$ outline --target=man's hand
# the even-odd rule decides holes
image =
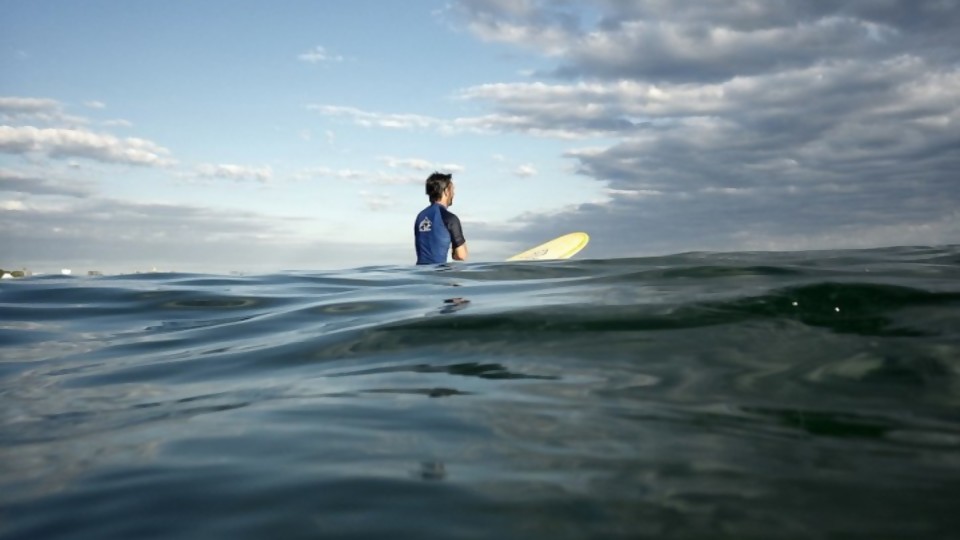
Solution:
[[[466,244],[464,244],[452,250],[452,259],[459,261],[466,261],[468,256],[468,252]]]

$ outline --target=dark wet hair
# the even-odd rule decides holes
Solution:
[[[452,174],[444,174],[437,172],[433,172],[427,179],[425,185],[425,191],[431,202],[435,202],[442,198],[443,194],[450,185],[452,178]]]

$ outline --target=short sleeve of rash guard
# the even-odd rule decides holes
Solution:
[[[452,247],[455,249],[465,244],[466,243],[459,218],[454,214],[442,208],[442,214],[444,223],[450,234]]]

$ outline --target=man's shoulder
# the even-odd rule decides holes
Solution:
[[[420,219],[428,215],[431,215],[434,211],[434,209],[432,205],[426,207],[419,211],[417,215],[417,219]]]

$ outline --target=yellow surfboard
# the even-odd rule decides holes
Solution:
[[[583,232],[575,232],[561,236],[523,252],[508,258],[507,261],[553,260],[560,259],[566,259],[571,257],[583,249],[589,241],[589,236]]]

